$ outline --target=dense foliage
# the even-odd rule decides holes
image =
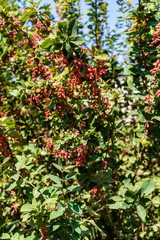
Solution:
[[[86,0],[88,20],[86,24],[88,31],[84,30],[82,18],[81,1],[77,0],[55,1],[60,20],[56,21],[48,5],[44,5],[31,1],[22,9],[20,1],[0,1],[0,167],[0,239],[22,240],[53,239],[57,240],[104,239],[158,239],[160,234],[160,165],[159,161],[160,157],[160,83],[159,79],[160,73],[160,18],[159,5],[156,0],[149,1],[143,0],[137,1],[137,8],[132,8],[131,2],[117,1],[121,11],[125,13],[125,18],[119,20],[123,29],[127,20],[126,43],[120,42],[119,28],[111,32],[108,26],[107,3],[101,0]],[[122,64],[118,63],[117,54],[123,52],[128,48]]]

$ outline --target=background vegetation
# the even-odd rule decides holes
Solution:
[[[107,1],[97,0],[86,0],[88,21],[84,25],[82,19],[82,12],[79,0],[55,0],[56,7],[60,20],[56,21],[48,5],[39,6],[40,2],[30,1],[30,5],[19,1],[0,1],[0,167],[0,239],[22,240],[53,239],[57,240],[130,239],[153,239],[158,240],[160,235],[160,148],[160,80],[160,14],[158,1],[137,0],[137,8],[133,9],[130,1],[118,0],[119,10],[124,13],[124,18],[120,18],[116,30],[110,31],[108,23]],[[126,42],[121,42],[119,28],[125,28]],[[117,56],[125,51],[124,60],[119,64]],[[88,28],[87,34],[84,26]]]

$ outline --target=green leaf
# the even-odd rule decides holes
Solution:
[[[63,167],[62,165],[59,165],[55,163],[53,163],[54,167],[60,171],[62,171]]]
[[[75,191],[80,189],[83,188],[79,185],[74,185],[76,186],[72,186],[67,189],[67,192]]]
[[[52,230],[52,231],[56,231],[61,225],[53,225]]]
[[[72,236],[73,240],[79,240],[79,234],[77,232],[73,232],[75,233],[72,233]],[[88,240],[88,239],[87,238],[87,240]]]
[[[131,205],[126,203],[127,202],[122,202],[121,210],[122,209],[126,209],[130,208]]]
[[[106,144],[103,138],[101,138],[99,142],[99,146],[103,149],[105,148]]]
[[[83,114],[86,114],[94,112],[93,111],[93,109],[92,108],[88,108],[88,107],[84,109],[80,112]]]
[[[143,123],[146,123],[146,120],[142,112],[140,110],[138,113],[139,121]]]
[[[46,38],[41,44],[41,48],[46,49],[53,45],[54,41],[54,39],[50,38]]]
[[[19,235],[19,233],[14,233],[16,234],[12,235],[11,240],[21,240],[22,239]]]
[[[132,90],[137,90],[134,85],[133,80],[133,76],[129,76],[127,79],[127,83],[129,88]]]
[[[141,188],[140,195],[142,197],[147,195],[154,191],[155,187],[154,179],[153,178],[144,182],[143,183]]]
[[[38,190],[34,188],[33,191],[33,196],[36,198],[38,198],[40,194],[40,192]]]
[[[22,19],[24,22],[28,20],[32,17],[36,15],[36,13],[34,9],[29,10],[31,11],[25,11],[22,16]]]
[[[108,59],[108,55],[104,53],[102,54],[94,57],[98,60],[107,60]]]
[[[152,200],[154,206],[159,207],[160,205],[160,196],[155,196]]]
[[[32,153],[36,154],[37,152],[37,150],[34,144],[30,143],[28,146],[28,148]]]
[[[141,205],[137,205],[137,212],[142,221],[144,222],[146,217],[146,212],[145,208]]]
[[[67,22],[65,21],[58,21],[57,25],[57,29],[63,33],[66,33],[67,27]]]
[[[134,67],[131,66],[128,68],[128,72],[129,70],[130,74],[135,75],[139,74],[143,74],[143,73],[140,69],[136,69],[134,65]]]
[[[18,181],[19,177],[19,173],[15,174],[11,177],[11,178],[15,180],[16,181]]]
[[[11,190],[17,186],[17,182],[16,181],[12,181],[6,188],[7,191]]]
[[[81,228],[80,227],[80,225],[77,221],[73,220],[72,219],[71,224],[72,230],[75,231],[75,229]]]
[[[15,89],[11,91],[10,90],[10,94],[13,96],[17,96],[19,91],[16,89]]]
[[[58,203],[57,212],[64,212],[66,207],[65,206],[63,203],[60,202]]]
[[[155,120],[160,121],[160,116],[156,116],[152,117],[152,120]]]
[[[50,215],[50,220],[55,219],[63,215],[64,212],[62,211],[63,212],[57,211],[53,211]]]
[[[59,75],[63,72],[65,68],[63,67],[58,73]]]
[[[89,220],[90,223],[97,229],[101,232],[103,232],[102,229],[99,228],[97,224],[96,224],[94,220]]]
[[[71,40],[71,44],[72,43],[79,46],[80,45],[84,43],[85,41],[85,39],[81,36],[77,36]]]
[[[10,157],[8,157],[4,159],[2,165],[9,161],[10,159]]]
[[[110,168],[109,171],[108,169],[106,173],[105,171],[104,178],[107,178],[111,176],[112,174],[112,170]]]
[[[77,32],[78,27],[78,23],[76,19],[73,19],[69,21],[68,26],[68,36],[72,36],[76,34]]]
[[[90,234],[90,230],[86,227],[83,225],[80,226],[81,232],[82,235]]]
[[[68,170],[75,168],[77,166],[73,165],[71,165],[66,167],[65,167],[64,171],[67,172],[71,172]]]
[[[34,206],[30,204],[26,204],[21,207],[21,212],[29,212],[37,210],[38,209]]]
[[[151,200],[148,198],[142,198],[141,197],[140,202],[145,208],[152,204]]]
[[[25,157],[20,155],[17,155],[17,159],[18,161],[15,165],[17,171],[21,170],[20,169],[25,167]]]
[[[158,226],[156,224],[152,226],[154,232],[157,232],[158,230]]]
[[[119,194],[124,197],[125,194],[127,189],[123,186],[121,186],[119,190]]]
[[[132,190],[133,186],[132,182],[130,181],[132,180],[128,178],[124,180],[124,185],[130,190]]]
[[[2,239],[10,239],[10,235],[6,233],[3,233],[2,235]]]
[[[73,212],[76,212],[78,214],[82,214],[82,211],[78,204],[69,204],[69,206]]]
[[[57,202],[57,198],[49,198],[45,200],[43,204],[43,205],[56,203]]]
[[[73,51],[72,50],[71,45],[68,43],[66,43],[66,50],[69,52]]]
[[[25,240],[34,240],[35,238],[35,236],[33,234],[27,237],[25,237]]]
[[[110,204],[109,207],[111,209],[120,209],[122,205],[122,202],[117,202],[113,204]]]
[[[105,181],[108,183],[114,183],[114,179],[110,177],[106,178],[105,177]]]
[[[22,222],[26,222],[31,216],[33,214],[28,213],[30,214],[26,214],[22,215]]]
[[[147,21],[146,26],[146,27],[155,26],[160,22],[154,21]]]
[[[61,185],[61,179],[59,177],[49,174],[47,177],[51,179],[53,181],[59,185]]]
[[[111,199],[117,202],[118,200],[118,202],[123,200],[123,198],[119,196],[114,196],[109,199]]]
[[[76,173],[70,173],[72,174],[67,174],[65,178],[66,182],[67,181],[75,177]]]
[[[71,226],[73,230],[74,231],[78,233],[79,235],[83,234],[82,235],[90,234],[90,230],[86,227],[84,225],[80,225],[78,222],[74,221],[72,221],[71,224]]]
[[[126,191],[125,195],[125,199],[128,203],[132,203],[134,200],[134,193],[130,191]]]
[[[55,100],[53,100],[48,107],[50,109],[52,109],[55,105],[56,104]]]

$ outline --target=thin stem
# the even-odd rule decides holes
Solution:
[[[147,69],[147,66],[146,57],[143,50],[143,44],[142,37],[141,26],[139,30],[140,45],[142,57],[144,65],[145,71],[146,73]],[[138,24],[140,24],[141,17],[139,12],[141,8],[141,0],[138,0]],[[147,92],[147,86],[146,81],[143,81],[143,83],[145,88],[146,94]]]
[[[98,0],[95,0],[95,15],[96,17],[95,28],[96,42],[97,50],[100,50],[100,48],[99,36],[98,31]]]

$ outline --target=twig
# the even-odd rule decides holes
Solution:
[[[36,187],[37,186],[35,186],[29,181],[27,180],[25,181],[35,189],[38,191]],[[46,200],[47,198],[40,192],[39,192],[42,197]],[[20,175],[19,174],[20,178],[22,178],[22,179],[24,178]]]
[[[23,230],[24,231],[19,232],[19,235],[21,235],[33,230],[37,229],[37,227],[31,227],[31,228]]]

